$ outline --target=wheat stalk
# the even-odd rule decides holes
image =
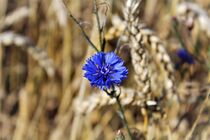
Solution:
[[[53,63],[53,62],[48,56],[47,52],[42,49],[35,46],[29,38],[15,33],[13,32],[3,32],[5,33],[0,33],[0,42],[1,46],[5,47],[10,46],[14,46],[22,49],[28,53],[33,59],[37,61],[40,66],[44,69],[49,77],[53,77],[55,73],[55,69]]]
[[[52,0],[52,2],[50,6],[50,11],[54,13],[55,13],[56,17],[58,22],[61,27],[66,27],[68,22],[68,15],[64,4],[62,0]]]

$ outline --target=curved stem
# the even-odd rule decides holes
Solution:
[[[133,140],[133,139],[129,126],[128,128],[128,124],[125,116],[123,107],[120,101],[119,96],[115,96],[115,98],[120,109],[120,113],[122,114],[120,114],[124,125],[126,129],[131,140]]]
[[[81,31],[83,35],[87,42],[90,46],[91,47],[97,52],[99,52],[99,50],[97,48],[88,36],[80,22],[74,17],[70,11],[70,9],[69,11],[66,3],[65,0],[63,2],[65,7],[68,11],[67,10],[69,17],[70,15],[70,17],[77,25]]]
[[[120,93],[119,95],[117,95],[115,90],[113,86],[113,90],[110,92],[105,89],[102,90],[107,93],[108,96],[110,96],[110,98],[115,98],[119,107],[120,111],[120,116],[122,120],[123,124],[127,131],[130,138],[130,140],[134,140],[133,139],[129,126],[128,128],[128,124],[124,113],[124,109],[121,103],[119,97],[120,97]]]

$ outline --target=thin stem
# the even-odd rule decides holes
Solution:
[[[121,43],[123,35],[124,36],[127,29],[127,27],[126,27],[122,34],[120,36],[117,42],[117,43],[114,53],[115,51],[116,55],[119,50]]]
[[[176,36],[180,43],[182,48],[185,48],[185,45],[181,37],[181,36],[178,31],[177,26],[177,22],[175,18],[172,23]]]
[[[207,65],[209,72],[210,70],[210,44],[208,48],[207,59],[208,57],[207,61]]]
[[[113,86],[113,90],[110,92],[105,89],[104,88],[104,92],[106,92],[109,97],[110,95],[110,98],[115,98],[120,109],[120,116],[123,122],[123,124],[127,131],[130,138],[130,140],[134,140],[133,139],[129,126],[128,128],[128,124],[124,113],[124,110],[119,98],[120,97],[120,93],[119,95],[117,95],[115,90]]]
[[[120,101],[119,96],[115,96],[115,98],[120,109],[121,115],[121,116],[123,123],[127,130],[129,136],[131,140],[133,140],[133,139],[129,126],[128,128],[128,124],[125,116],[123,107]]]
[[[103,40],[104,40],[102,36],[103,31],[103,27],[99,26],[101,25],[99,16],[98,12],[98,8],[97,5],[96,0],[94,0],[94,13],[96,16],[96,17],[98,28],[99,39],[101,51],[105,51],[104,50],[105,45]]]
[[[81,31],[87,42],[95,51],[99,52],[99,51],[92,41],[90,39],[82,26],[78,20],[73,16],[69,10],[68,11],[68,15],[69,13],[70,19],[71,17],[76,24],[77,24]],[[66,1],[63,1],[65,6],[66,6],[66,9],[68,9],[65,2]]]

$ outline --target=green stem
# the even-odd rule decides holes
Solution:
[[[128,124],[125,116],[123,107],[120,101],[119,96],[115,96],[115,98],[120,109],[121,117],[124,125],[127,131],[130,138],[130,140],[134,140],[133,139],[129,126],[128,128]]]
[[[113,91],[109,92],[105,89],[104,88],[104,92],[106,92],[109,97],[110,95],[110,98],[115,98],[120,109],[120,114],[121,112],[120,116],[123,122],[123,124],[127,131],[130,138],[130,140],[134,140],[133,139],[129,126],[128,128],[128,124],[124,113],[124,110],[119,98],[120,97],[120,93],[119,95],[117,95],[115,90],[113,86]]]
[[[80,29],[84,37],[88,43],[95,51],[99,52],[99,50],[97,48],[92,42],[85,31],[84,30],[82,26],[78,20],[69,12],[69,15],[78,26]]]
[[[173,21],[172,23],[175,33],[176,36],[180,43],[182,48],[185,48],[185,45],[183,40],[182,39],[181,34],[180,36],[179,32],[177,28],[177,24],[176,21]]]

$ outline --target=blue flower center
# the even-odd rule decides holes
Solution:
[[[106,76],[110,73],[111,69],[110,65],[103,65],[100,69],[100,73],[105,76]]]

